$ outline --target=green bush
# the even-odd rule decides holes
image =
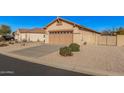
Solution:
[[[73,55],[70,48],[68,47],[62,47],[64,48],[60,48],[59,53],[60,55],[65,56],[72,56]]]
[[[69,45],[69,49],[70,48],[72,52],[76,52],[80,51],[80,45],[79,45],[75,43],[72,43]]]

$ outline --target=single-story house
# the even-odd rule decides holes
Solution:
[[[19,29],[16,33],[16,39],[19,41],[25,40],[26,39],[28,41],[44,41],[45,43],[54,44],[68,44],[72,43],[85,44],[83,43],[92,44],[97,44],[97,40],[99,35],[101,34],[93,30],[80,25],[70,21],[57,17],[57,18],[50,23],[46,26],[43,28],[30,30],[26,29]]]
[[[47,41],[49,41],[46,43],[55,44],[65,44],[76,43],[81,44],[85,43],[90,44],[97,44],[97,39],[100,34],[100,33],[97,32],[93,30],[80,25],[69,21],[61,18],[58,18],[56,19],[50,23],[45,27],[46,34],[48,35]]]
[[[35,28],[33,29],[18,29],[15,33],[15,38],[16,40],[22,42],[20,41],[25,41],[30,42],[30,41],[34,42],[38,41],[45,42],[45,40],[46,36],[45,38],[46,33],[44,29],[39,28]]]

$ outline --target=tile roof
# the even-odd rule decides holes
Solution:
[[[45,34],[45,29],[41,28],[35,28],[31,29],[19,29],[17,30],[21,33],[40,33]]]
[[[70,21],[64,19],[59,17],[57,17],[57,18],[46,26],[46,28],[58,20],[60,20],[73,25],[79,27],[81,29],[83,29],[88,31],[93,32],[100,34],[100,33],[96,31],[86,27],[80,25]]]

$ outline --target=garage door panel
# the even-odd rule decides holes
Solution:
[[[58,33],[54,34],[50,34],[49,36],[49,40],[51,44],[67,44],[72,43],[73,39],[73,34],[71,33]]]

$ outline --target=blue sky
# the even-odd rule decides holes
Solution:
[[[99,32],[106,29],[110,29],[118,27],[124,27],[124,16],[61,16],[61,18],[63,18],[79,24],[90,28],[94,30],[99,31]],[[35,28],[39,27],[37,28],[41,27],[41,28],[45,26],[50,22],[56,18],[56,16],[0,16],[0,25],[3,24],[9,25],[13,31],[15,31],[20,28]]]

